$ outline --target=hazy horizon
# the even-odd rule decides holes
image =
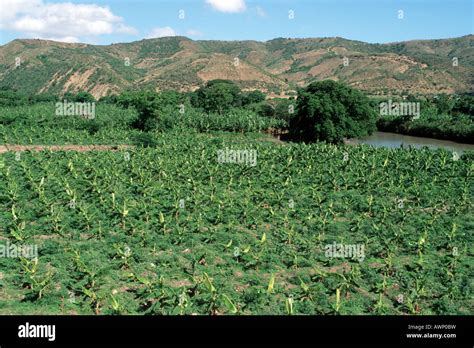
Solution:
[[[188,39],[192,41],[201,42],[210,41],[233,42],[257,42],[264,43],[279,39],[300,40],[321,39],[325,39],[338,38],[350,41],[354,41],[363,42],[369,44],[376,44],[385,45],[394,44],[402,42],[419,41],[446,40],[456,39],[468,36],[472,36],[473,34],[468,34],[460,36],[452,37],[432,38],[434,39],[417,38],[400,41],[386,42],[370,42],[358,40],[350,39],[343,37],[336,36],[330,37],[276,37],[272,39],[266,40],[239,39],[233,40],[195,39],[182,35],[172,36],[168,36],[157,38],[144,38],[131,41],[116,42],[112,42],[107,44],[92,44],[84,42],[65,42],[49,39],[33,38],[19,37],[5,43],[0,46],[4,46],[16,40],[31,40],[50,41],[59,43],[74,44],[79,44],[99,46],[105,46],[121,44],[128,44],[145,40],[151,40],[176,37],[177,38],[184,38]]]

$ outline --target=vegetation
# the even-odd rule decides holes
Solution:
[[[72,116],[61,116],[55,115],[55,104],[50,102],[16,107],[5,106],[0,108],[0,136],[5,143],[28,144],[38,143],[43,144],[91,144],[95,141],[99,144],[133,143],[136,136],[144,131],[161,132],[173,129],[181,129],[183,132],[193,130],[200,132],[221,131],[246,132],[257,132],[266,130],[270,128],[283,128],[288,124],[283,120],[259,116],[252,111],[236,108],[231,109],[225,114],[207,113],[191,106],[186,96],[176,92],[166,92],[158,93],[150,92],[141,92],[125,93],[113,99],[98,103],[95,116],[93,120]],[[70,96],[70,101],[81,100],[83,93],[76,96]]]
[[[73,91],[86,85],[88,91],[95,91],[97,99],[105,91],[142,90],[148,88],[171,89],[191,91],[201,87],[210,66],[225,76],[234,77],[234,82],[245,90],[266,89],[269,93],[283,91],[326,78],[343,82],[350,85],[357,83],[357,87],[372,94],[381,93],[392,95],[400,92],[400,80],[411,94],[422,90],[427,94],[435,94],[449,90],[464,93],[472,92],[472,78],[474,61],[471,50],[474,36],[468,35],[460,38],[389,44],[371,44],[339,38],[276,39],[265,42],[247,41],[194,41],[181,37],[161,38],[109,45],[73,45],[35,40],[16,40],[0,47],[0,86],[30,93],[46,92],[60,95],[65,90]],[[453,57],[462,57],[459,66],[453,66]],[[238,68],[232,64],[235,58],[239,58],[241,64]],[[15,62],[16,57],[25,57],[18,67]],[[343,56],[349,57],[349,65],[343,66]]]
[[[155,135],[156,148],[130,149],[125,151],[81,153],[69,152],[23,153],[19,159],[12,153],[2,154],[0,171],[1,239],[20,245],[38,244],[39,259],[0,258],[4,299],[0,304],[0,313],[152,314],[470,314],[470,238],[473,223],[471,182],[473,174],[472,160],[463,157],[456,162],[446,151],[389,150],[364,147],[339,147],[321,144],[294,144],[276,146],[253,135],[241,136],[226,134],[203,135],[168,132]],[[225,148],[254,148],[258,154],[258,167],[249,167],[218,163],[216,152]],[[325,247],[333,243],[365,245],[365,259],[327,257]]]
[[[265,117],[269,117],[279,119],[288,122],[296,115],[296,110],[297,106],[296,99],[294,98],[285,99],[281,98],[275,98],[275,99],[263,101],[256,103],[250,104],[244,107],[255,112],[259,115]]]
[[[0,106],[0,141],[4,144],[111,144],[111,151],[0,151],[0,245],[38,246],[38,257],[0,257],[0,314],[154,314],[179,315],[202,314],[471,314],[472,292],[470,281],[472,263],[471,232],[474,227],[472,182],[474,173],[473,152],[457,155],[444,150],[387,149],[339,145],[341,137],[361,135],[373,129],[377,105],[358,92],[334,82],[316,83],[299,92],[298,99],[266,100],[261,93],[243,92],[226,81],[215,81],[195,93],[141,91],[125,93],[98,101],[94,119],[55,115],[55,101]],[[309,143],[283,143],[261,132],[287,127]],[[232,157],[223,162],[221,154],[230,151],[255,151],[255,166]],[[363,253],[342,256],[327,254],[330,245],[357,246]],[[471,104],[460,100],[450,104],[452,116],[464,118]],[[92,101],[88,93],[67,96],[72,100]],[[219,108],[206,111],[203,100]]]
[[[350,138],[364,136],[372,133],[376,128],[376,113],[371,107],[368,98],[358,91],[339,83],[328,80],[310,84],[307,88],[299,91],[297,105],[298,113],[290,122],[290,130],[294,138],[309,142],[320,141],[326,141],[332,143],[342,143],[345,138]]]
[[[474,138],[474,97],[467,95],[457,96],[453,97],[445,95],[441,95],[430,98],[418,98],[410,96],[404,101],[409,102],[420,103],[420,113],[419,117],[413,117],[413,115],[402,116],[390,115],[380,117],[377,122],[377,127],[380,131],[384,131],[424,137],[429,137],[438,139],[453,140],[459,142],[472,143]],[[378,101],[374,99],[373,106],[378,109]],[[404,100],[395,100],[399,102]]]
[[[194,106],[201,108],[207,112],[216,112],[221,114],[233,107],[239,106],[241,103],[241,92],[239,87],[231,81],[221,80],[213,80],[208,82],[205,86],[197,91]]]
[[[68,101],[84,103],[89,102],[95,102],[95,99],[92,94],[88,92],[82,91],[75,94],[69,92],[67,93],[63,96],[63,99]]]
[[[24,105],[33,104],[41,102],[55,102],[59,99],[57,96],[49,94],[42,94],[32,95],[28,94],[20,93],[16,91],[8,89],[0,89],[0,106],[17,106]]]
[[[262,92],[258,90],[254,90],[256,91],[252,91],[244,93],[243,94],[241,98],[241,105],[244,106],[248,105],[262,102],[266,99],[266,95]]]

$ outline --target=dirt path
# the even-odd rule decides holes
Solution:
[[[0,146],[0,154],[8,152],[39,151],[49,150],[50,151],[76,151],[80,152],[95,151],[118,151],[134,147],[129,145],[18,145],[4,144]]]

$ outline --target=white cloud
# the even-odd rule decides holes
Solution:
[[[195,37],[199,37],[203,36],[203,33],[198,30],[193,29],[189,29],[188,31],[187,29],[186,35],[188,36]]]
[[[135,28],[125,25],[122,17],[114,15],[108,7],[94,4],[52,3],[46,3],[41,0],[1,0],[0,7],[0,29],[16,31],[28,37],[49,39],[54,38],[59,41],[72,42],[77,42],[81,36],[92,37],[100,35],[118,33],[135,35],[138,33]]]
[[[267,16],[265,11],[264,10],[264,9],[259,6],[257,6],[256,9],[257,15],[260,17],[265,18]]]
[[[242,12],[246,10],[246,5],[245,0],[206,0],[206,3],[210,5],[215,9],[221,12],[228,13],[237,13]]]
[[[116,31],[117,33],[133,35],[137,35],[138,33],[137,29],[136,29],[133,27],[125,25],[121,23],[120,22],[117,26]]]
[[[71,36],[66,36],[64,37],[44,37],[41,39],[48,40],[57,41],[61,42],[72,43],[78,43],[80,42],[79,38]]]
[[[157,27],[152,29],[150,33],[147,37],[149,39],[154,38],[167,37],[172,36],[176,36],[176,33],[174,29],[168,26],[166,27],[161,27],[163,28]]]

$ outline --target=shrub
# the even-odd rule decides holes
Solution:
[[[474,116],[474,96],[464,95],[466,96],[461,96],[457,98],[452,109],[453,112],[458,113]]]
[[[158,144],[152,135],[148,133],[140,133],[134,137],[134,143],[136,146],[143,147],[149,147],[156,148]]]
[[[133,125],[136,128],[143,130],[149,130],[154,128],[158,120],[162,116],[165,109],[174,108],[177,112],[182,104],[189,108],[188,96],[175,91],[164,91],[159,93],[152,91],[142,91],[140,92],[128,92],[124,93],[118,97],[117,102],[120,105],[125,108],[132,107],[136,109],[138,113],[138,117],[136,121]]]
[[[95,98],[89,93],[84,91],[81,91],[76,94],[69,92],[67,92],[64,94],[62,99],[71,102],[95,102]]]

